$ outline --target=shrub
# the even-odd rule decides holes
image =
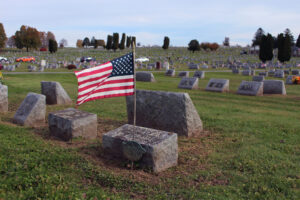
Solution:
[[[76,66],[72,64],[68,65],[67,67],[69,70],[74,69],[76,69]]]

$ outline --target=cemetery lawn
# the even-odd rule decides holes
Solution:
[[[179,137],[179,155],[178,166],[157,174],[139,169],[138,163],[134,165],[134,170],[129,169],[127,161],[113,159],[104,153],[101,144],[101,135],[126,123],[127,119],[126,108],[126,102],[124,97],[100,100],[84,104],[78,108],[98,115],[98,139],[89,141],[80,139],[67,143],[57,140],[49,135],[47,124],[38,128],[27,128],[14,125],[11,120],[16,110],[29,91],[40,93],[40,81],[59,81],[75,103],[77,92],[77,81],[73,74],[6,75],[4,80],[9,92],[9,113],[0,114],[0,199],[137,199],[269,199],[300,199],[300,115],[299,111],[300,103],[300,85],[286,85],[288,96],[270,95],[259,97],[242,96],[234,94],[242,80],[251,80],[252,77],[237,75],[231,73],[219,72],[217,73],[206,73],[206,78],[199,81],[199,90],[189,90],[177,89],[180,78],[165,77],[163,73],[154,73],[157,82],[153,83],[137,82],[137,88],[141,89],[180,92],[188,92],[203,122],[205,130],[201,136],[192,138]],[[203,91],[210,78],[221,78],[230,79],[230,92],[225,94]],[[71,106],[47,106],[47,112],[63,109]]]

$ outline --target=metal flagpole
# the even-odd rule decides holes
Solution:
[[[133,122],[134,127],[133,140],[134,140],[135,133],[136,129],[136,76],[135,61],[135,43],[133,40],[132,45],[133,57],[134,77],[134,107]]]

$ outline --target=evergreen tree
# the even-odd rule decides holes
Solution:
[[[2,23],[0,23],[0,49],[5,47],[5,45],[7,38],[4,28]]]
[[[96,44],[96,40],[94,36],[93,36],[90,41],[90,46],[95,46]]]
[[[199,51],[200,50],[200,46],[198,40],[194,39],[193,41],[192,39],[188,45],[188,50],[192,51],[194,54],[195,51]]]
[[[294,37],[291,32],[290,29],[287,28],[284,32],[286,36],[287,34],[290,38],[292,46],[293,45],[295,45],[295,42]]]
[[[277,49],[278,48],[277,39],[274,35],[273,37],[273,49]]]
[[[261,37],[260,48],[259,55],[259,59],[264,63],[269,60],[272,60],[273,56],[273,38],[271,34],[266,35],[268,36],[264,35]]]
[[[49,52],[51,53],[55,53],[57,51],[58,45],[56,41],[57,40],[49,39],[48,46]]]
[[[259,28],[256,32],[253,40],[252,41],[252,46],[255,46],[260,45],[261,39],[264,34],[264,30],[261,28]]]
[[[126,45],[127,48],[129,48],[131,43],[131,37],[127,36]]]
[[[299,49],[300,47],[300,33],[299,35],[296,42],[296,45]]]
[[[119,47],[121,50],[125,49],[125,42],[126,36],[124,32],[122,35],[122,37]]]
[[[230,42],[228,41],[230,41],[229,37],[225,37],[224,42],[223,40],[223,45],[226,46],[230,47],[228,46],[230,46]]]
[[[112,43],[113,37],[110,35],[107,36],[107,40],[106,49],[108,50],[112,49]]]
[[[131,46],[134,44],[136,47],[136,38],[137,37],[133,36],[131,38]]]
[[[119,34],[117,33],[113,33],[113,41],[112,48],[115,52],[118,48],[119,46]]]
[[[90,46],[90,41],[88,37],[85,37],[82,44],[83,47],[87,47]]]
[[[169,37],[165,36],[164,38],[164,42],[162,48],[165,50],[169,48],[169,45],[170,41]]]
[[[287,34],[280,33],[277,38],[278,50],[278,60],[283,63],[286,61],[289,61],[291,57],[291,52],[292,44],[290,36]]]

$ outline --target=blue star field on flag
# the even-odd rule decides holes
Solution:
[[[111,62],[113,66],[113,70],[110,76],[111,77],[118,76],[133,75],[134,73],[133,55],[133,53],[130,53],[123,56],[113,60]]]

